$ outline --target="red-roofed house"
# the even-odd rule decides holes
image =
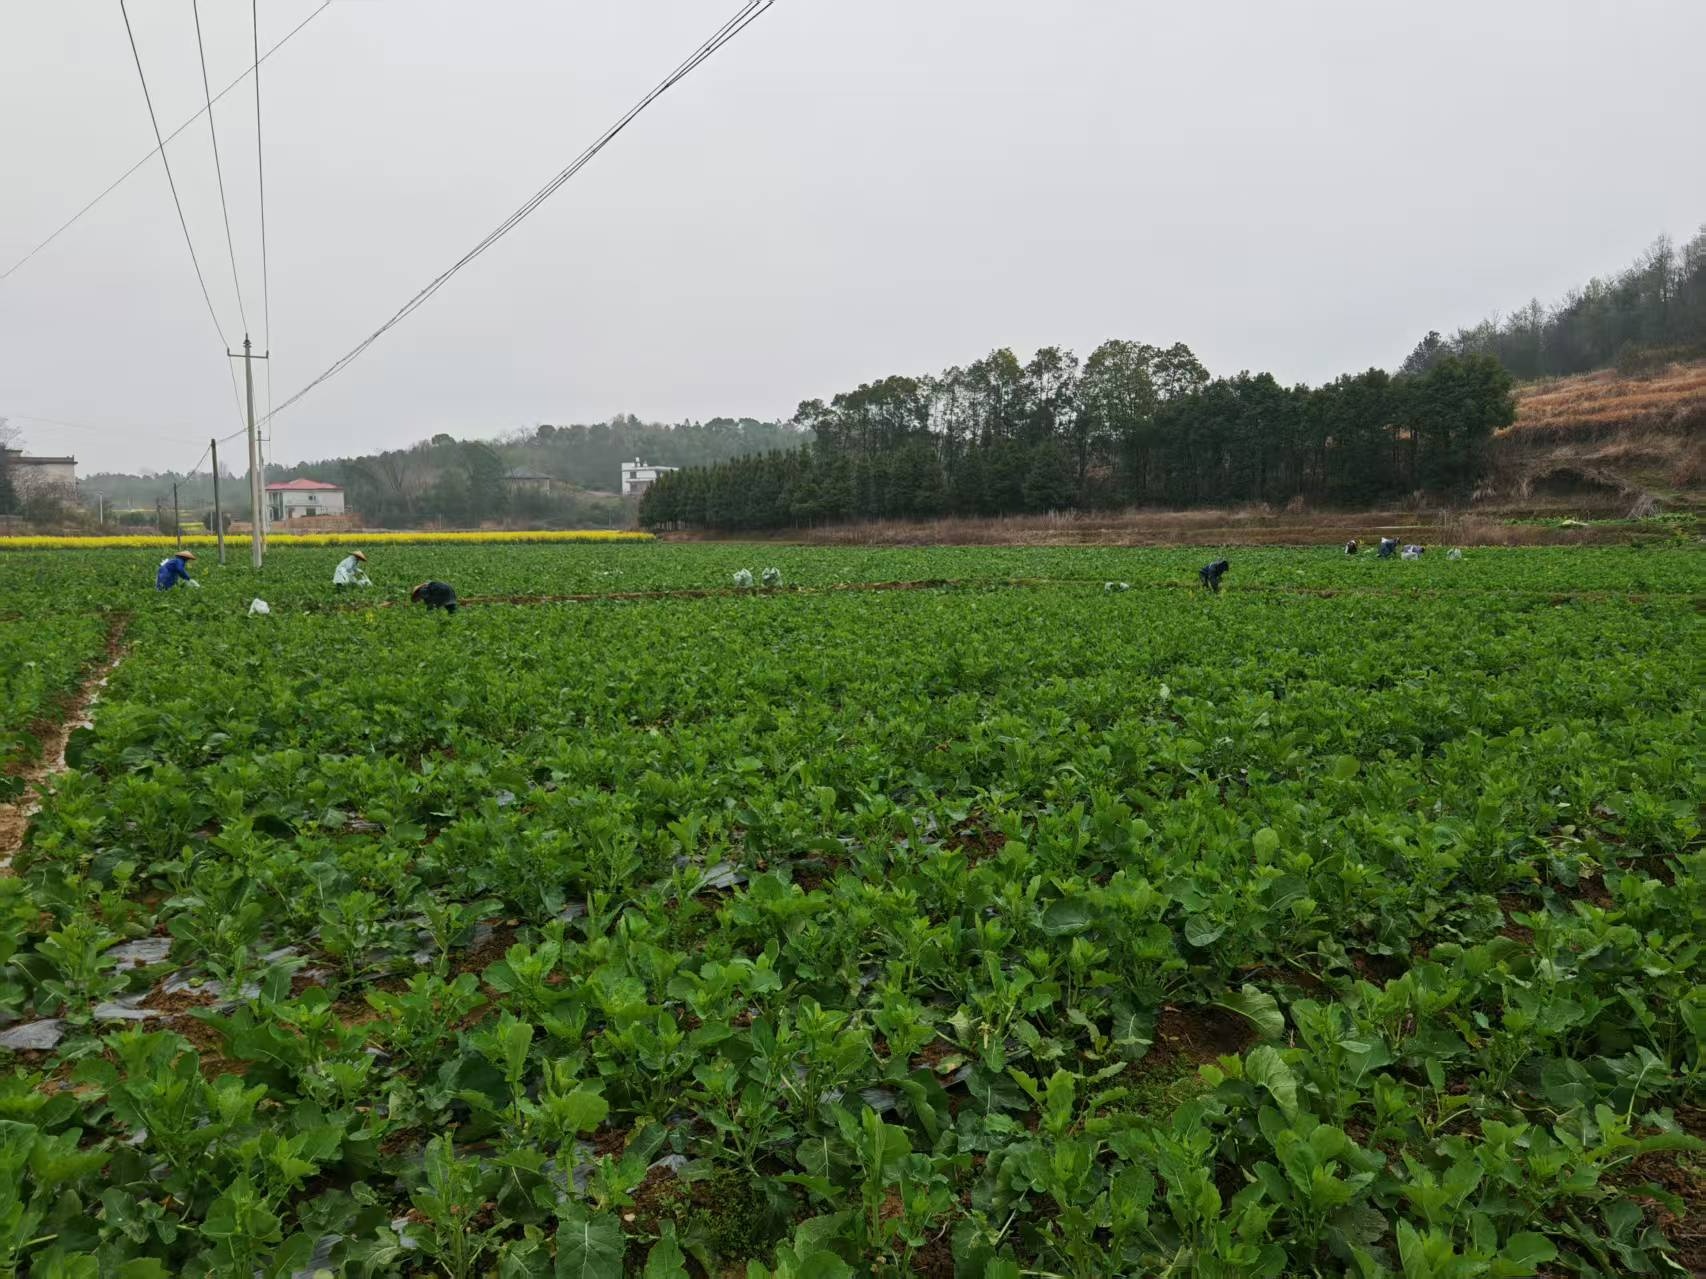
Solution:
[[[270,521],[280,523],[294,518],[342,515],[345,511],[343,487],[337,485],[304,478],[268,484],[266,488]]]

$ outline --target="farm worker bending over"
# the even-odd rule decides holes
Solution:
[[[1354,538],[1347,541],[1345,548],[1345,554],[1355,556],[1358,552],[1358,541]]]
[[[367,559],[364,553],[357,551],[342,559],[335,569],[332,583],[335,588],[354,586],[372,586],[362,567]]]
[[[199,590],[200,584],[191,578],[185,563],[197,559],[193,552],[185,550],[176,553],[161,562],[157,570],[156,579],[156,589],[163,591],[171,589],[180,581]]]
[[[1214,562],[1199,570],[1199,577],[1203,585],[1216,593],[1220,588],[1220,579],[1229,568],[1229,561],[1222,559]]]
[[[449,613],[456,613],[458,606],[457,597],[452,587],[440,581],[429,581],[416,586],[411,593],[411,601],[425,603],[428,610],[443,608]]]
[[[1378,557],[1382,559],[1390,558],[1398,551],[1398,544],[1395,538],[1380,538]]]

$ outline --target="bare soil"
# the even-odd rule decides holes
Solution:
[[[1191,511],[1134,510],[912,521],[884,520],[728,536],[687,532],[660,533],[663,541],[739,541],[805,545],[916,546],[1272,546],[1305,547],[1336,546],[1355,536],[1366,547],[1383,535],[1434,546],[1589,545],[1628,543],[1633,530],[1630,526],[1559,527],[1542,524],[1515,524],[1512,520],[1550,517],[1623,518],[1645,491],[1618,483],[1603,491],[1581,496],[1533,496],[1460,510],[1444,508],[1352,512],[1282,511],[1263,506]],[[1541,464],[1529,463],[1524,474]]]
[[[1214,1062],[1218,1057],[1240,1054],[1254,1042],[1257,1036],[1256,1027],[1245,1018],[1228,1010],[1212,1007],[1168,1006],[1163,1008],[1158,1018],[1154,1042],[1149,1052],[1132,1067],[1137,1074],[1172,1073]]]

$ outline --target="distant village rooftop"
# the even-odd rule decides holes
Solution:
[[[305,478],[301,478],[283,482],[271,483],[266,486],[267,492],[292,492],[315,491],[325,492],[342,491],[342,486]]]

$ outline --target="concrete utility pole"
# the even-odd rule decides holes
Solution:
[[[266,515],[264,500],[264,472],[261,465],[255,417],[252,360],[256,358],[267,359],[267,355],[253,357],[250,338],[245,334],[242,357],[245,363],[245,381],[247,396],[247,438],[250,474],[249,483],[252,509],[251,561],[257,571],[263,565]],[[235,358],[235,353],[228,351],[228,357]]]
[[[217,451],[217,438],[209,441],[212,461],[214,511],[217,540],[217,553],[218,563],[223,567],[226,562],[225,543],[222,511],[220,501],[219,478],[219,463]]]
[[[174,532],[178,549],[182,549],[182,532],[181,519],[179,511],[179,502],[178,485],[175,481],[172,486],[173,494]]]

